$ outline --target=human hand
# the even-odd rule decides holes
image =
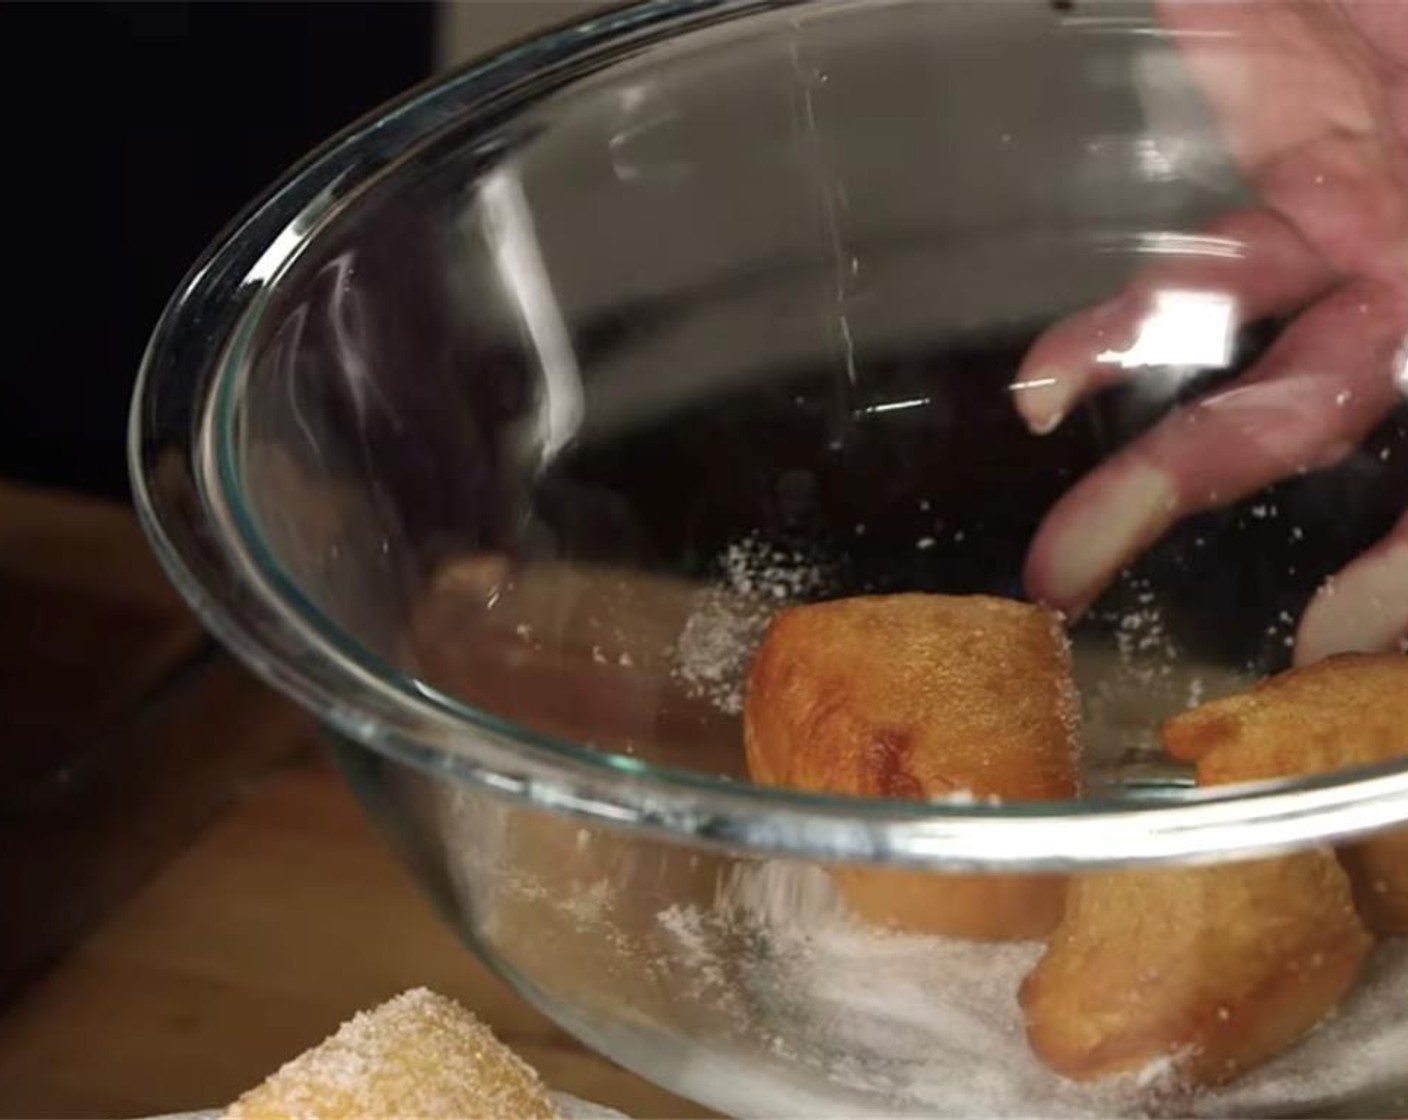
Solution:
[[[1204,233],[1215,253],[1167,258],[1144,269],[1116,299],[1054,324],[1031,348],[1016,379],[1014,403],[1032,432],[1056,429],[1079,400],[1131,374],[1109,357],[1132,345],[1161,292],[1206,294],[1230,300],[1241,324],[1275,316],[1295,316],[1266,354],[1237,380],[1171,414],[1078,482],[1048,513],[1026,560],[1026,586],[1036,598],[1075,613],[1086,608],[1127,564],[1184,516],[1239,500],[1291,474],[1330,465],[1346,455],[1397,404],[1408,377],[1408,3],[1397,0],[1244,0],[1229,3],[1159,0],[1160,16],[1218,116],[1231,151],[1261,199],[1261,208],[1226,215]],[[1302,664],[1341,650],[1388,648],[1408,633],[1408,520],[1406,513],[1386,537],[1321,586],[1300,621],[1295,659]]]

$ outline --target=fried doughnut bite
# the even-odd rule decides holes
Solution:
[[[425,1118],[512,1117],[528,1120],[559,1120],[560,1114],[534,1071],[472,1015],[454,1002],[422,988],[405,993],[373,1010],[357,1015],[323,1043],[283,1066],[259,1086],[242,1096],[225,1114],[225,1120],[373,1120],[395,1116]]]
[[[774,620],[752,666],[744,713],[748,772],[760,783],[825,793],[917,800],[949,797],[1035,801],[1070,799],[1077,795],[1076,732],[1079,706],[1071,676],[1069,649],[1058,616],[1042,608],[997,598],[908,594],[885,597],[860,597],[783,610]],[[858,917],[893,928],[983,939],[1042,937],[1060,919],[1065,881],[1051,876],[951,875],[844,868],[834,877]]]
[[[1311,851],[1271,859],[1213,866],[1095,874],[1071,883],[1065,915],[1041,961],[1025,981],[1020,994],[1031,1044],[1043,1061],[1065,1076],[1084,1081],[1140,1070],[1163,1058],[1192,1084],[1217,1085],[1290,1047],[1336,1005],[1358,974],[1372,941],[1356,915],[1346,875],[1329,852]]]
[[[1197,763],[1199,785],[1216,785],[1320,775],[1408,756],[1408,658],[1398,654],[1344,654],[1272,677],[1249,691],[1213,701],[1169,719],[1161,731],[1168,752],[1183,761]],[[1398,830],[1345,847],[1340,856],[1350,874],[1360,912],[1371,931],[1387,935],[1408,933],[1408,832]]]
[[[1245,692],[1214,700],[1170,718],[1162,728],[1163,743],[1171,755],[1185,762],[1196,762],[1214,783],[1323,773],[1386,761],[1408,754],[1408,658],[1400,654],[1345,653],[1271,677]]]

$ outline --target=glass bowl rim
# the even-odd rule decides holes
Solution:
[[[158,321],[140,366],[129,422],[129,466],[137,514],[166,573],[213,634],[261,677],[306,707],[336,734],[424,772],[555,812],[718,850],[757,855],[982,871],[1060,871],[1264,855],[1408,822],[1408,763],[1391,763],[1337,775],[1194,793],[1174,801],[1135,803],[1105,798],[1045,803],[963,804],[852,798],[760,787],[694,772],[659,768],[511,725],[392,668],[342,634],[282,573],[241,502],[233,407],[250,341],[278,281],[330,220],[447,128],[472,124],[475,103],[508,93],[520,79],[561,73],[647,35],[657,42],[730,18],[824,0],[645,0],[558,27],[427,82],[350,126],[298,164],[227,226],[185,278]]]

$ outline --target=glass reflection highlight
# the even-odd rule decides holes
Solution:
[[[1151,312],[1140,322],[1134,341],[1124,350],[1105,350],[1097,355],[1097,361],[1130,370],[1152,367],[1194,367],[1202,369],[1225,369],[1231,362],[1237,322],[1237,302],[1225,293],[1178,291],[1156,292]]]
[[[530,205],[516,172],[499,171],[486,178],[479,195],[496,271],[512,299],[534,349],[541,378],[539,406],[531,446],[536,449],[541,467],[549,462],[574,438],[583,418],[583,394],[581,376],[570,334],[549,277],[533,222]]]

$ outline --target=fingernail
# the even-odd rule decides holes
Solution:
[[[1363,556],[1319,588],[1305,612],[1297,634],[1295,658],[1296,664],[1309,664],[1342,652],[1379,652],[1395,649],[1408,629],[1408,545],[1397,544]]]
[[[1077,611],[1084,609],[1128,562],[1161,535],[1175,517],[1178,495],[1173,479],[1160,470],[1144,464],[1134,464],[1110,481],[1099,493],[1087,494],[1079,512],[1073,515],[1062,528],[1060,538],[1050,546],[1051,561],[1047,569],[1046,588],[1050,598]]]
[[[1049,434],[1063,421],[1079,389],[1073,376],[1062,371],[1050,368],[1037,371],[1011,385],[1015,406],[1030,431],[1037,435]]]

